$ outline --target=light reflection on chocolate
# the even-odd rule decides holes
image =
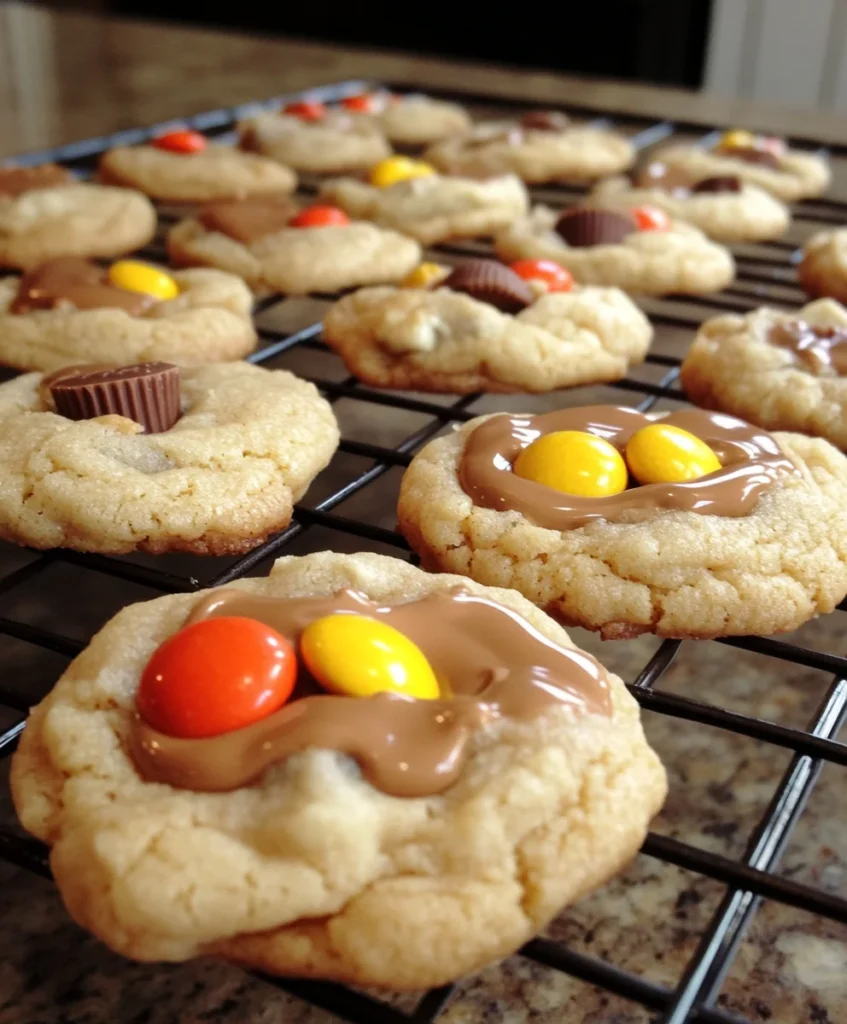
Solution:
[[[780,347],[790,349],[811,373],[818,375],[830,375],[847,376],[847,327],[815,325],[800,319],[789,321],[782,321],[772,325],[768,333],[768,339],[770,343]]]
[[[241,616],[259,620],[294,641],[309,623],[328,614],[347,613],[367,615],[392,625],[417,644],[432,665],[445,696],[437,700],[415,700],[390,693],[361,698],[322,694],[307,678],[299,678],[293,700],[266,719],[230,733],[206,739],[183,739],[165,736],[136,717],[130,734],[130,750],[141,774],[147,780],[207,792],[228,791],[249,784],[272,765],[308,748],[339,750],[358,762],[365,777],[378,789],[395,796],[414,797],[441,793],[457,780],[467,759],[469,743],[474,733],[500,718],[530,719],[553,707],[569,707],[576,713],[611,714],[611,702],[606,671],[589,654],[557,646],[512,611],[458,587],[449,592],[437,592],[407,604],[381,605],[352,590],[322,598],[275,598],[251,595],[235,589],[214,591],[199,601],[186,621],[186,625],[216,616]]]
[[[562,531],[577,528],[593,521],[631,520],[661,508],[739,518],[750,513],[763,493],[786,475],[798,475],[798,471],[770,435],[734,417],[692,409],[672,413],[660,422],[680,427],[701,438],[716,452],[723,469],[691,482],[635,486],[609,497],[589,498],[568,495],[515,474],[511,468],[519,452],[543,434],[566,430],[586,431],[605,439],[622,451],[633,432],[653,422],[635,409],[610,406],[588,406],[533,416],[495,415],[484,422],[469,435],[459,466],[459,483],[476,505],[501,511],[515,510],[536,526]]]

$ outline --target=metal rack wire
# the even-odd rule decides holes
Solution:
[[[741,1019],[716,1006],[719,989],[760,900],[767,899],[847,924],[847,900],[774,873],[780,857],[825,762],[847,766],[847,745],[835,738],[847,717],[847,658],[767,638],[729,639],[720,642],[833,675],[832,682],[805,730],[791,727],[655,688],[678,654],[679,641],[663,641],[629,687],[645,710],[725,730],[786,749],[793,755],[740,859],[723,856],[667,836],[651,833],[643,847],[644,854],[720,882],[726,890],[676,988],[664,987],[548,938],[535,938],[520,951],[523,956],[645,1006],[664,1024],[737,1024]],[[471,419],[480,396],[471,395],[446,403],[431,397],[373,390],[348,377],[337,380],[312,378],[329,400],[383,406],[425,417],[425,422],[392,447],[344,437],[338,452],[365,460],[365,468],[314,505],[300,504],[289,528],[202,582],[182,569],[185,559],[135,560],[53,551],[3,571],[14,550],[0,547],[0,599],[5,601],[21,587],[40,580],[51,566],[64,565],[138,584],[157,592],[189,592],[204,586],[224,584],[258,569],[316,527],[359,539],[362,547],[375,544],[409,558],[404,540],[392,530],[343,514],[343,506],[396,467],[404,467],[422,444],[449,425]],[[735,247],[739,271],[736,284],[716,297],[652,300],[646,306],[660,338],[665,330],[696,328],[706,316],[723,311],[747,311],[766,301],[788,306],[804,301],[791,270],[796,242],[777,241],[763,245]],[[256,974],[284,990],[357,1024],[429,1024],[436,1021],[452,995],[452,986],[427,992],[409,1013],[340,985],[282,979]],[[679,359],[656,353],[646,358],[656,380],[629,377],[613,385],[623,403],[636,399],[638,409],[647,410],[661,400],[685,401],[677,385]],[[277,295],[257,303],[261,341],[249,361],[270,366],[298,350],[326,351],[316,322],[288,334],[262,325],[262,314],[281,300]],[[23,164],[59,161],[85,176],[100,153],[116,144],[140,143],[167,124],[93,139],[19,158]],[[86,645],[82,640],[43,628],[21,616],[0,617],[0,633],[70,659]],[[692,123],[653,122],[610,111],[602,120],[625,129],[640,150],[682,132],[709,141],[714,133]],[[0,829],[0,858],[49,878],[45,846],[10,831]],[[31,696],[8,680],[0,682],[0,707],[16,719],[0,736],[0,759],[11,755],[17,744]],[[237,118],[294,97],[278,97],[266,102],[200,114],[179,121],[219,138],[230,137]],[[801,222],[833,224],[847,218],[847,203],[829,198],[795,204],[794,215]],[[474,110],[490,114],[524,106],[498,97],[451,94]],[[308,91],[309,97],[334,102],[373,83],[347,82]],[[440,261],[491,251],[485,243],[468,242],[442,246],[435,250]],[[549,186],[534,191],[542,200],[563,206],[578,195],[578,189]],[[146,251],[149,258],[162,257],[161,245]],[[847,154],[847,146],[831,147],[835,154]],[[568,113],[595,114],[571,107]],[[569,396],[578,404],[580,388]],[[815,146],[813,138],[794,141]]]

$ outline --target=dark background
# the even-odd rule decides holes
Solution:
[[[441,0],[400,0],[364,3],[359,0],[282,0],[276,4],[265,0],[218,0],[213,4],[186,3],[181,0],[82,0],[76,4],[71,0],[54,6],[86,8],[127,15],[225,27],[243,31],[303,37],[307,39],[529,67],[618,79],[700,87],[712,0],[553,0],[508,0],[446,3]]]

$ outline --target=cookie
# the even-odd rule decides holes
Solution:
[[[52,411],[55,403],[41,374],[26,374],[0,386],[0,538],[40,549],[66,547],[81,551],[121,554],[137,550],[156,554],[175,551],[219,555],[236,554],[250,549],[290,522],[293,507],[316,474],[327,465],[338,443],[338,430],[330,408],[313,386],[284,371],[270,371],[241,362],[180,369],[182,416],[164,432],[141,433],[141,425],[106,402],[82,412],[103,412],[94,418],[72,419]]]
[[[272,160],[228,146],[209,143],[195,151],[180,152],[162,148],[155,144],[127,147],[118,147],[107,152],[100,158],[99,179],[109,183],[133,187],[160,201],[197,203],[256,195],[286,195],[294,191],[298,182],[293,171]]]
[[[789,149],[778,140],[769,140],[743,132],[731,132],[724,135],[715,147],[710,149],[693,145],[674,145],[658,150],[655,157],[669,168],[680,171],[695,180],[720,176],[736,176],[747,184],[757,186],[786,202],[822,195],[830,183],[831,173],[827,162],[811,152]]]
[[[702,406],[740,416],[767,429],[788,430],[821,437],[847,452],[847,309],[830,299],[821,299],[793,313],[763,308],[743,316],[719,316],[704,322],[681,368],[681,381],[691,400]]]
[[[655,160],[636,173],[634,181],[622,176],[609,179],[597,185],[586,202],[628,209],[633,209],[647,205],[659,208],[672,218],[692,224],[712,239],[726,243],[763,241],[780,237],[788,228],[791,219],[787,207],[770,193],[733,175],[697,179],[687,177],[681,168],[672,169]]]
[[[618,679],[573,645],[564,631],[513,591],[484,588],[456,577],[428,575],[402,561],[372,554],[342,555],[328,552],[278,560],[268,578],[239,581],[224,590],[170,596],[127,607],[105,626],[31,715],[11,767],[14,802],[24,827],[51,846],[51,867],[66,906],[75,920],[122,954],[136,959],[176,961],[210,955],[272,972],[402,990],[438,985],[515,951],[563,907],[605,882],[634,856],[666,792],[665,772],[643,736],[637,704]],[[177,634],[189,616],[204,629],[214,622],[216,596],[228,613],[246,613],[296,639],[307,622],[339,606],[366,609],[409,634],[460,693],[479,686],[477,674],[492,663],[502,715],[494,718],[473,695],[435,701],[328,696],[298,699],[262,720],[216,738],[187,741],[163,736],[167,764],[145,755],[155,730],[135,713],[139,680],[158,645]],[[285,746],[254,759],[247,778],[238,778],[237,750],[258,730],[276,731]],[[184,754],[203,765],[191,784],[223,790],[208,792],[147,781],[151,774],[170,778]],[[299,724],[286,736],[277,731],[298,705],[312,708],[307,741]],[[373,763],[396,716],[401,730],[382,767]],[[393,784],[405,785],[397,754],[406,754],[407,785],[420,795],[392,796]],[[437,779],[431,769],[445,751],[461,755]],[[535,652],[553,676],[540,688],[533,673]],[[463,723],[438,727],[433,717],[447,706]],[[187,650],[184,633],[172,641],[166,660]],[[147,709],[145,679],[138,704]],[[432,739],[422,745],[418,725]]]
[[[360,118],[370,118],[389,141],[400,146],[411,147],[427,145],[470,130],[472,122],[467,112],[458,104],[434,99],[424,94],[393,95],[385,90],[375,93],[353,96],[343,100],[341,106],[348,112],[357,111]]]
[[[559,123],[554,112],[539,112],[520,121],[496,121],[479,123],[468,133],[443,140],[427,149],[423,157],[442,171],[452,174],[483,177],[513,173],[526,182],[536,184],[555,182],[582,182],[621,172],[630,166],[634,158],[633,146],[625,137],[607,130]],[[549,127],[543,127],[544,117]]]
[[[251,319],[252,297],[246,285],[234,275],[212,270],[190,270],[168,274],[155,270],[172,287],[175,298],[161,300],[148,293],[128,291],[110,284],[108,272],[86,261],[69,258],[42,265],[21,279],[10,277],[0,279],[0,363],[21,370],[49,371],[82,361],[94,363],[167,360],[183,365],[238,359],[251,351],[257,338]]]
[[[76,182],[68,171],[54,164],[32,168],[0,167],[0,267],[26,269],[50,259],[65,256],[108,258],[124,254],[144,246],[153,238],[156,228],[156,213],[148,198],[128,189]]]
[[[567,292],[528,294],[525,307],[512,316],[491,303],[450,287],[450,283],[432,290],[416,288],[366,288],[341,299],[326,313],[323,338],[343,359],[349,370],[365,383],[378,387],[454,393],[487,392],[545,392],[564,387],[619,380],[632,364],[643,361],[653,336],[649,321],[627,296],[617,289],[586,287]]]
[[[290,115],[266,112],[254,115],[243,120],[237,125],[242,149],[263,154],[300,172],[329,173],[335,174],[365,170],[391,154],[391,148],[378,126],[369,118],[358,117],[342,112],[330,112],[316,122]]]
[[[708,240],[701,231],[689,224],[665,218],[661,230],[642,230],[633,218],[630,228],[594,241],[596,235],[574,238],[569,242],[561,235],[562,213],[542,205],[534,208],[528,217],[520,218],[495,236],[495,247],[499,256],[507,261],[525,258],[552,260],[567,268],[579,283],[620,287],[626,291],[647,294],[701,294],[716,291],[728,285],[734,279],[735,265],[731,253],[724,247]],[[569,218],[577,211],[565,211]],[[603,206],[602,212],[613,208]]]
[[[418,262],[421,250],[417,242],[400,234],[365,222],[351,222],[340,209],[319,206],[295,213],[294,207],[261,201],[248,201],[210,206],[173,227],[166,238],[169,255],[176,265],[211,265],[243,277],[256,292],[283,292],[288,294],[325,293],[353,287],[401,280]]]
[[[847,228],[837,228],[816,233],[808,239],[803,248],[803,254],[797,270],[800,284],[811,296],[828,296],[847,303]]]
[[[486,585],[511,586],[567,624],[597,630],[607,639],[627,638],[646,632],[677,639],[777,633],[794,629],[812,617],[832,610],[847,592],[847,459],[828,442],[789,433],[771,435],[725,415],[691,410],[656,416],[608,406],[594,406],[541,415],[482,417],[427,445],[413,460],[402,481],[398,511],[400,529],[427,569],[462,573]],[[686,431],[679,470],[673,471],[675,430],[640,437],[640,478],[656,481],[627,487],[627,469],[636,470],[627,439],[654,422]],[[541,478],[537,455],[520,476],[511,463],[541,436],[553,487],[526,477],[532,471]],[[550,451],[577,447],[578,459]],[[627,461],[619,453],[627,444]]]
[[[416,239],[423,245],[430,245],[455,238],[489,236],[529,211],[529,199],[525,187],[517,176],[509,174],[483,180],[437,175],[414,177],[383,188],[352,178],[345,178],[328,181],[320,190],[321,199],[337,205],[354,217],[373,221],[381,226],[399,231]]]

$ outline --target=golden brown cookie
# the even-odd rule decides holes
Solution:
[[[545,206],[536,206],[528,217],[519,219],[495,236],[495,247],[499,256],[506,261],[528,258],[552,260],[567,268],[579,283],[615,286],[630,292],[648,294],[702,294],[719,290],[732,282],[735,274],[734,260],[729,250],[709,240],[696,228],[684,222],[672,221],[666,230],[639,230],[636,225],[615,241],[576,245],[567,242],[556,229],[561,213]]]
[[[293,192],[297,184],[296,176],[291,170],[272,160],[227,146],[210,143],[197,153],[179,153],[162,149],[152,144],[111,149],[100,158],[99,175],[103,181],[136,188],[154,198],[162,201],[195,203],[262,194],[284,195]]]
[[[608,130],[576,126],[542,128],[509,121],[480,122],[470,133],[451,137],[433,145],[426,150],[424,158],[446,173],[483,177],[513,173],[529,183],[540,184],[550,182],[582,182],[621,172],[630,166],[634,158],[634,149],[626,138]]]
[[[10,277],[0,279],[0,363],[21,370],[49,371],[74,363],[169,361],[183,365],[234,360],[252,351],[257,337],[251,319],[252,295],[242,280],[230,274],[203,269],[175,272],[171,275],[180,291],[176,298],[165,301],[140,302],[137,308],[114,305],[133,295],[94,296],[95,308],[79,308],[60,298],[54,308],[37,308],[37,303],[27,312],[13,312],[21,296],[22,280]]]
[[[368,101],[371,110],[365,110],[359,117],[370,118],[390,142],[402,146],[419,146],[431,144],[448,137],[468,131],[472,126],[471,118],[465,110],[457,104],[432,98],[423,94],[412,94],[393,96],[389,93],[376,93],[369,96],[353,98],[354,105],[356,100]],[[355,105],[366,107],[368,103],[363,102]]]
[[[293,505],[332,456],[338,441],[338,430],[330,408],[311,385],[282,370],[270,371],[244,363],[221,364],[181,369],[182,416],[164,433],[141,434],[139,423],[118,414],[74,421],[52,412],[49,397],[40,390],[41,374],[29,374],[0,385],[0,537],[15,543],[43,549],[59,547],[114,554],[137,550],[155,553],[174,551],[222,555],[247,551],[290,522]]]
[[[744,316],[719,316],[704,322],[681,368],[681,381],[690,399],[703,407],[725,411],[771,430],[789,430],[821,437],[847,451],[847,309],[831,299],[815,301],[792,314],[764,307]]]
[[[803,248],[803,255],[798,267],[798,278],[804,289],[812,296],[829,296],[843,302],[847,302],[847,227],[818,232],[808,239]]]
[[[267,112],[254,115],[238,123],[242,149],[263,154],[300,172],[331,173],[336,174],[367,169],[380,160],[391,154],[391,148],[381,130],[370,118],[356,116],[341,112],[330,112],[318,121],[312,122],[284,114]]]
[[[23,169],[0,169],[0,268],[26,269],[50,259],[66,256],[109,258],[124,254],[144,246],[153,238],[156,228],[156,213],[148,199],[138,191],[88,183],[44,184],[33,182],[34,186],[11,193],[3,189],[4,172]]]
[[[621,379],[631,365],[642,361],[651,343],[652,330],[646,316],[618,289],[586,287],[568,293],[542,294],[514,316],[500,311],[494,306],[443,286],[434,290],[382,288],[363,289],[343,298],[328,311],[324,323],[323,339],[342,356],[348,369],[362,381],[376,387],[442,392],[546,392],[560,388]]]
[[[345,178],[328,181],[320,190],[321,198],[338,205],[353,217],[370,220],[384,227],[397,230],[416,239],[423,245],[431,245],[453,238],[488,236],[528,212],[529,200],[526,188],[517,176],[509,174],[482,180],[454,176],[432,175],[412,178],[382,189],[353,178]]]
[[[643,735],[636,703],[620,680],[574,646],[565,631],[513,591],[485,588],[454,577],[428,575],[402,561],[372,554],[342,555],[327,552],[277,560],[269,578],[239,581],[227,590],[237,599],[313,600],[352,591],[386,609],[454,601],[458,586],[486,617],[509,617],[509,630],[532,648],[537,642],[565,680],[588,680],[585,699],[545,704],[532,716],[517,719],[514,710],[470,731],[457,781],[437,796],[393,797],[366,780],[353,758],[312,745],[233,791],[210,793],[146,782],[130,754],[140,674],[159,643],[172,636],[213,592],[169,596],[125,608],[100,632],[31,715],[11,768],[15,805],[25,828],[51,846],[51,868],[71,916],[118,952],[139,960],[179,961],[210,955],[281,974],[406,990],[438,985],[512,953],[566,905],[608,880],[633,857],[666,793],[665,773]],[[480,635],[474,658],[502,657],[496,634]],[[351,704],[370,731],[382,696]],[[529,684],[514,678],[529,667],[513,652],[515,666],[505,677],[521,698]],[[442,629],[419,641],[431,658]],[[419,700],[408,713],[427,714]]]
[[[514,474],[511,459],[541,434],[567,429],[600,434],[621,447],[632,432],[663,417],[598,406],[567,410],[535,418],[510,415],[477,418],[450,435],[430,442],[413,460],[402,481],[398,511],[400,529],[427,569],[462,573],[486,585],[511,586],[565,623],[600,631],[605,638],[624,638],[647,632],[669,637],[695,638],[790,631],[816,615],[832,611],[847,592],[847,459],[828,442],[795,434],[763,435],[759,429],[721,415],[686,409],[669,417],[670,424],[702,437],[721,453],[726,469],[686,484],[633,486],[608,498],[576,498]],[[605,463],[593,458],[583,465],[600,475]],[[472,462],[464,461],[471,445]]]

